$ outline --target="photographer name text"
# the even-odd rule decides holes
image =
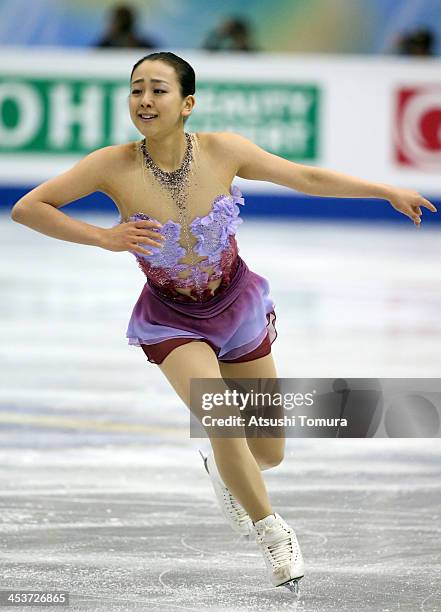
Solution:
[[[233,415],[222,418],[209,415],[205,415],[202,419],[202,423],[204,427],[243,427],[247,426],[270,427],[294,427],[298,426],[303,427],[347,427],[347,420],[343,418],[317,418],[304,415],[286,416],[279,418],[269,418],[252,415],[247,418]]]

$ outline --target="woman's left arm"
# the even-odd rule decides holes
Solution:
[[[421,222],[422,206],[433,212],[437,212],[436,207],[415,190],[396,187],[387,184],[371,182],[348,175],[336,171],[295,163],[273,154],[267,152],[239,134],[225,132],[216,134],[225,153],[235,158],[237,167],[236,175],[246,179],[267,181],[282,185],[307,194],[325,197],[379,198],[388,200],[393,208],[409,217],[418,227]]]

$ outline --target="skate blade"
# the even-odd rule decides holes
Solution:
[[[207,464],[208,456],[204,456],[201,450],[199,449],[198,449],[204,463],[205,470],[206,470],[209,475],[209,472]]]
[[[293,593],[298,597],[299,597],[300,593],[300,589],[299,582],[303,576],[296,578],[288,581],[277,586],[283,586]]]

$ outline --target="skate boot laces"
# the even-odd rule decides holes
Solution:
[[[238,525],[243,526],[249,524],[250,518],[248,514],[245,510],[237,501],[232,495],[228,488],[222,483],[223,495],[225,507],[227,510],[238,524]]]
[[[298,559],[300,551],[296,536],[293,529],[276,519],[271,525],[264,523],[263,525],[256,527],[257,535],[257,542],[263,545],[263,552],[268,562],[274,570],[282,566],[292,563],[296,563]]]
[[[199,451],[204,462],[205,469],[209,475],[213,485],[215,493],[221,508],[223,515],[233,530],[248,538],[254,533],[253,524],[249,515],[228,489],[220,476],[212,452],[206,457]]]

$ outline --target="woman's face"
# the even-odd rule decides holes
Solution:
[[[182,129],[182,122],[184,117],[189,115],[194,105],[194,96],[189,96],[182,98],[180,86],[175,69],[168,64],[159,60],[152,61],[146,60],[137,67],[132,76],[129,103],[130,116],[134,124],[141,133],[146,136],[156,136],[174,129]]]

